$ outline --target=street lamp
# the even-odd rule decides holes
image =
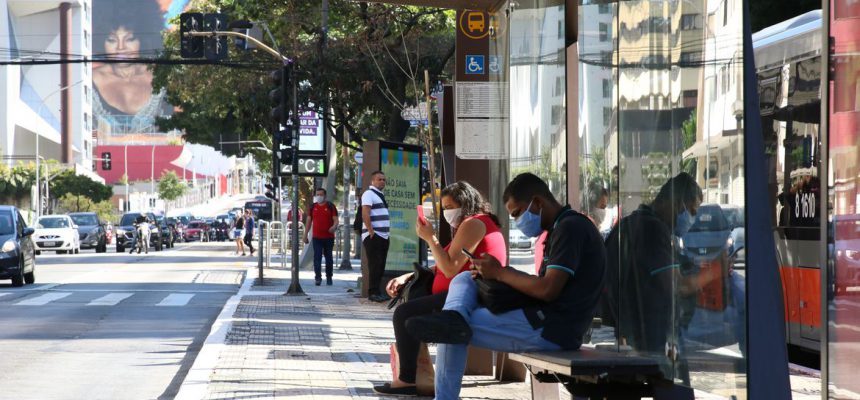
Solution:
[[[36,132],[35,154],[36,170],[36,219],[41,215],[41,199],[40,176],[40,164],[39,145],[41,136],[40,132]],[[64,87],[61,87],[42,98],[39,108],[36,113],[40,115],[45,106],[45,102],[52,96],[58,93],[68,89],[81,83],[85,80],[82,79]]]

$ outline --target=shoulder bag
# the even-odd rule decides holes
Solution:
[[[420,263],[416,262],[413,265],[413,275],[401,289],[395,297],[388,303],[388,309],[392,309],[401,302],[406,302],[416,298],[430,295],[432,291],[432,286],[435,276],[434,272],[431,269],[423,267]]]

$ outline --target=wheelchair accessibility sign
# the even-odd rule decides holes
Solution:
[[[466,59],[465,74],[470,75],[481,75],[485,74],[485,55],[466,55]]]

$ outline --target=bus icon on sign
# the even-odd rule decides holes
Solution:
[[[469,32],[476,32],[481,33],[485,28],[485,20],[483,12],[470,11],[467,16],[468,26]]]

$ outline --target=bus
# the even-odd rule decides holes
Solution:
[[[246,202],[244,208],[247,209],[251,209],[258,220],[268,221],[272,220],[273,213],[272,200],[255,200]]]
[[[822,321],[821,267],[825,265],[821,255],[822,240],[820,206],[826,197],[822,198],[821,106],[822,40],[822,11],[816,10],[769,27],[753,35],[753,41],[762,126],[768,170],[769,199],[777,257],[783,289],[787,342],[791,358],[803,357],[803,353],[817,357],[821,349]]]

